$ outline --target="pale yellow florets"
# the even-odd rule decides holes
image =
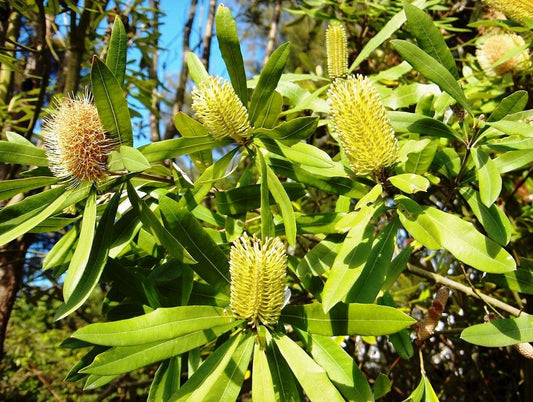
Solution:
[[[533,2],[530,0],[483,0],[486,4],[495,9],[502,12],[512,19],[519,22],[523,22],[525,18],[533,19]]]
[[[284,301],[287,259],[283,243],[277,238],[268,238],[263,242],[254,236],[250,238],[246,234],[235,241],[231,249],[230,256],[231,289],[230,306],[235,316],[247,320],[251,325],[256,326],[260,324],[271,326],[278,321]]]
[[[328,69],[329,77],[332,79],[346,76],[348,69],[347,42],[346,33],[343,25],[337,23],[333,23],[328,26],[326,33],[326,45]]]
[[[90,181],[94,182],[105,178],[107,174],[107,156],[116,146],[116,142],[107,136],[103,127],[96,108],[89,94],[64,99],[53,108],[50,115],[43,121],[42,136],[51,172],[57,177],[75,186],[84,181]]]
[[[517,48],[525,45],[525,41],[521,36],[514,34],[498,34],[489,36],[477,47],[476,56],[481,67],[487,75],[493,76],[500,75],[510,72],[526,70],[530,66],[529,57],[529,53],[527,49],[523,50],[518,54],[508,59],[504,62],[493,67],[490,67],[510,51]]]
[[[242,142],[242,140],[251,137],[252,133],[252,128],[249,122],[248,112],[235,92],[230,83],[219,77],[211,77],[201,82],[197,88],[193,90],[192,95],[193,100],[192,105],[197,117],[203,124],[211,135],[216,139],[221,139],[225,137],[230,136],[238,142]]]
[[[350,76],[345,80],[334,80],[328,92],[328,103],[334,129],[338,136],[352,169],[358,174],[370,174],[381,170],[395,163],[398,157],[398,144],[391,124],[377,91],[369,79],[360,75],[356,77]]]

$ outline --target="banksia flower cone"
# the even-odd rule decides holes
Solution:
[[[519,22],[523,22],[524,18],[533,19],[533,2],[530,0],[483,0],[486,4],[495,9],[502,12],[512,19]]]
[[[117,145],[115,141],[107,136],[100,119],[96,108],[89,94],[82,96],[66,98],[55,106],[51,113],[43,122],[42,135],[45,148],[51,171],[57,177],[76,186],[85,181],[95,182],[105,178],[107,174],[107,156]]]
[[[510,51],[525,44],[524,38],[515,34],[500,34],[490,36],[481,44],[477,46],[476,55],[479,63],[486,74],[492,76],[501,75],[509,72],[526,70],[529,66],[529,53],[527,49],[521,52],[515,56],[496,66],[492,67],[491,66]]]
[[[359,175],[378,173],[395,162],[398,157],[398,144],[391,124],[377,91],[368,78],[358,75],[356,77],[350,76],[345,80],[334,80],[328,92],[328,103],[334,129],[338,136],[352,169]]]
[[[221,139],[225,137],[230,136],[240,143],[245,139],[251,137],[252,133],[252,128],[249,122],[248,112],[235,92],[230,83],[219,77],[211,77],[201,82],[198,88],[194,89],[192,93],[192,107],[195,112],[197,117],[203,124],[211,135],[216,139]]]
[[[348,70],[347,43],[346,33],[343,25],[339,23],[334,23],[329,25],[326,32],[326,45],[328,69],[329,78],[333,79],[346,76]]]
[[[283,245],[279,238],[267,238],[263,243],[255,236],[251,238],[245,234],[234,242],[230,252],[230,263],[231,285],[230,306],[235,316],[247,320],[253,327],[260,324],[271,326],[277,322],[284,304],[284,295],[287,259]]]

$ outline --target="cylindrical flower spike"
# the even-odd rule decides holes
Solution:
[[[356,77],[350,76],[345,80],[334,80],[328,92],[328,103],[334,129],[338,136],[352,169],[358,174],[363,175],[379,172],[395,163],[398,157],[398,144],[390,121],[386,115],[386,111],[376,90],[369,79],[360,75]]]
[[[502,12],[512,19],[519,22],[523,22],[524,18],[533,19],[533,2],[530,0],[483,0],[486,4],[495,9]]]
[[[216,139],[221,139],[225,137],[230,136],[240,143],[252,136],[252,127],[250,124],[247,110],[244,106],[232,87],[230,83],[224,80],[220,77],[211,77],[201,82],[197,88],[192,91],[192,107],[195,112],[197,117],[204,125],[210,134]]]
[[[43,140],[51,172],[57,177],[73,186],[77,186],[84,181],[96,182],[105,178],[107,174],[107,158],[110,153],[117,145],[116,141],[107,136],[102,124],[95,106],[90,95],[87,93],[82,96],[66,98],[56,104],[49,115],[44,119],[42,131]]]
[[[479,63],[486,74],[492,76],[501,75],[509,72],[526,70],[530,66],[528,49],[526,49],[502,63],[491,68],[491,66],[510,51],[514,49],[525,45],[525,41],[521,36],[514,34],[498,34],[489,36],[477,47],[476,54]]]
[[[260,324],[271,326],[278,321],[285,299],[285,286],[287,259],[283,243],[277,238],[266,238],[264,242],[254,236],[250,238],[245,234],[235,241],[230,252],[230,265],[231,283],[230,306],[235,316],[247,320],[249,324],[255,327]]]
[[[326,31],[326,45],[328,69],[329,78],[333,79],[346,76],[348,71],[347,40],[346,33],[343,25],[337,22],[336,22],[329,25]]]

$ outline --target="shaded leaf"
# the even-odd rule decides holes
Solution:
[[[473,344],[489,347],[499,347],[508,346],[524,342],[533,342],[533,316],[529,315],[523,315],[516,318],[500,319],[490,322],[471,326],[463,330],[461,334],[461,339]]]

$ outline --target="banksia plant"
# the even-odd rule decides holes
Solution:
[[[390,121],[377,91],[368,78],[359,75],[355,76],[350,76],[345,80],[334,80],[328,92],[328,103],[334,129],[337,134],[351,167],[359,175],[371,174],[378,174],[388,167],[395,163],[398,157],[398,144]]]
[[[255,236],[251,238],[245,234],[234,242],[230,252],[230,267],[231,283],[230,306],[235,316],[247,320],[249,324],[255,327],[260,324],[271,326],[277,322],[284,304],[284,300],[287,259],[283,243],[277,238],[266,238],[263,242]]]
[[[501,63],[493,67],[491,66],[510,51],[525,44],[524,40],[521,36],[514,34],[498,34],[489,36],[482,43],[478,45],[476,52],[476,56],[481,67],[487,75],[492,76],[501,75],[510,72],[526,70],[530,66],[529,57],[529,53],[527,49]]]
[[[512,19],[519,22],[523,22],[524,18],[533,19],[533,2],[530,0],[483,0],[487,5],[497,10],[502,12]]]
[[[224,80],[220,77],[211,77],[201,82],[197,88],[192,91],[192,107],[195,112],[197,117],[203,124],[211,135],[217,140],[229,136],[239,143],[252,136],[252,127],[250,124],[247,110],[244,106],[232,87],[230,83]]]
[[[43,141],[51,172],[57,177],[75,187],[85,181],[94,182],[104,179],[107,174],[107,158],[111,151],[116,148],[117,142],[106,134],[95,106],[90,95],[86,93],[79,96],[66,98],[56,104],[48,117],[44,119],[42,131]]]
[[[339,23],[333,23],[328,26],[326,33],[326,47],[327,55],[328,73],[330,78],[333,79],[346,76],[348,71],[347,42],[346,33],[343,25]]]

